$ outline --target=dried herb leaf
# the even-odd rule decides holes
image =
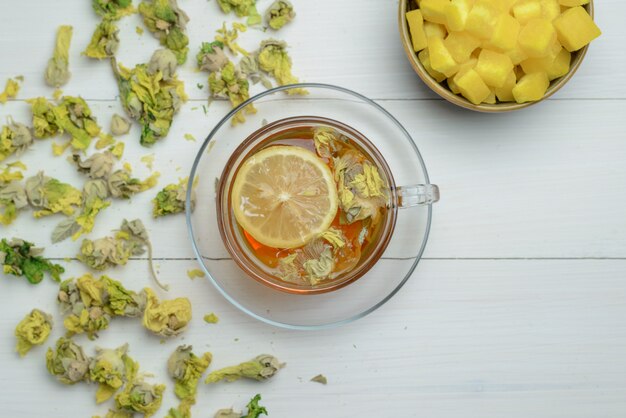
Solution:
[[[257,418],[261,415],[268,415],[266,408],[259,405],[261,399],[261,395],[257,394],[247,405],[248,411],[244,416],[241,412],[236,412],[232,409],[221,409],[215,414],[214,418]]]
[[[217,72],[212,72],[209,76],[209,87],[212,97],[217,98],[228,98],[233,106],[231,107],[236,107],[245,101],[249,98],[249,84],[247,79],[241,72],[237,70],[233,63],[230,62]],[[232,121],[233,125],[245,122],[244,111],[249,114],[256,113],[256,108],[250,104],[234,116]]]
[[[92,6],[95,12],[105,20],[113,21],[121,19],[121,18],[135,13],[136,11],[132,4],[132,0],[92,0]]]
[[[186,199],[188,183],[188,178],[181,178],[178,184],[169,184],[159,192],[153,200],[153,215],[155,218],[178,213],[184,212],[186,208]],[[194,182],[194,188],[192,188],[191,201],[191,211],[194,210],[196,200],[195,191],[195,186],[196,182]]]
[[[293,6],[289,1],[283,0],[275,0],[272,4],[268,9],[266,13],[266,18],[270,27],[275,30],[279,30],[286,24],[292,21],[295,17],[295,12]]]
[[[193,270],[188,270],[187,273],[188,277],[193,280],[193,279],[198,278],[205,277],[205,274],[202,270],[198,269],[191,269]]]
[[[31,131],[27,126],[10,119],[8,124],[2,127],[0,131],[0,162],[12,155],[21,155],[33,142],[33,137]]]
[[[257,55],[256,54],[243,57],[238,64],[238,67],[242,74],[243,74],[252,81],[253,84],[261,83],[265,88],[270,89],[273,87],[271,81],[266,77],[264,73],[260,71],[258,64]]]
[[[136,363],[127,355],[128,345],[126,344],[116,349],[106,349],[96,348],[96,355],[91,361],[89,367],[89,380],[99,384],[96,394],[96,403],[101,403],[111,398],[120,387],[134,377],[137,367]]]
[[[71,73],[69,70],[69,51],[73,30],[72,26],[63,25],[58,28],[55,46],[53,56],[49,61],[45,73],[45,80],[48,85],[52,87],[59,87],[67,83],[71,77]]]
[[[191,320],[192,313],[191,308],[191,304],[187,298],[178,298],[170,300],[160,301],[150,288],[144,289],[147,296],[147,304],[144,312],[143,323],[145,328],[158,335],[165,337],[175,336],[183,332]]]
[[[140,180],[136,178],[131,177],[131,172],[125,169],[119,169],[112,173],[108,178],[108,185],[110,192],[113,197],[128,199],[135,194],[145,191],[155,186],[160,173],[156,172],[144,180]]]
[[[28,314],[27,314],[17,326],[14,333],[17,340],[16,349],[20,356],[25,356],[34,345],[43,345],[48,338],[52,329],[52,316],[38,309],[34,309]]]
[[[176,0],[143,0],[140,4],[138,9],[143,18],[144,23],[153,35],[159,40],[161,44],[175,53],[179,64],[185,63],[187,57],[189,40],[186,34],[186,25],[189,19],[185,12],[179,8]]]
[[[16,98],[20,88],[19,82],[15,79],[7,79],[5,86],[4,91],[0,92],[0,103],[2,104],[6,103],[8,99]]]
[[[0,223],[7,225],[11,224],[16,218],[19,211],[28,205],[28,201],[25,189],[23,184],[16,180],[21,180],[23,176],[20,170],[26,167],[17,161],[16,163],[8,164],[0,173]],[[11,171],[15,168],[19,169],[16,171]]]
[[[56,116],[53,110],[54,105],[45,98],[41,97],[27,100],[27,102],[31,104],[31,108],[34,134],[35,138],[39,138],[41,139],[51,137],[63,132],[57,122]]]
[[[133,412],[144,414],[144,418],[148,418],[154,415],[160,409],[162,401],[162,396],[165,389],[165,385],[155,385],[144,382],[143,377],[140,376],[135,378],[124,386],[122,392],[118,393],[115,398],[117,408],[124,411]]]
[[[287,46],[286,42],[270,39],[262,42],[257,57],[260,69],[272,76],[280,86],[298,83],[298,79],[292,74],[292,61],[286,50]],[[305,89],[297,88],[287,90],[287,93],[291,95],[298,94],[302,95],[308,93]]]
[[[74,149],[79,150],[85,150],[89,147],[92,138],[96,137],[100,134],[101,130],[87,103],[81,97],[64,96],[59,104],[52,109],[56,120],[55,122],[59,128],[61,132],[66,132],[71,136],[72,140],[71,144]]]
[[[101,59],[113,57],[117,52],[119,45],[119,29],[111,20],[103,20],[96,28],[93,34],[90,42],[83,54],[90,58]]]
[[[66,215],[72,215],[75,210],[74,206],[79,206],[82,202],[82,196],[81,192],[70,185],[44,175],[42,171],[26,180],[26,192],[30,205],[40,209],[33,213],[35,218],[37,218],[60,212]]]
[[[111,119],[110,130],[113,135],[118,136],[125,135],[130,131],[131,125],[130,121],[118,114],[114,114]]]
[[[198,382],[210,364],[212,359],[211,353],[205,353],[200,357],[195,355],[192,351],[192,346],[180,345],[168,359],[167,367],[169,375],[175,382],[174,392],[179,399],[184,401],[187,406],[194,405]]]
[[[15,238],[9,241],[3,238],[0,242],[0,262],[3,266],[4,273],[16,276],[24,276],[31,283],[36,284],[42,281],[44,273],[49,273],[52,279],[56,281],[60,281],[60,275],[64,272],[64,268],[57,264],[52,263],[41,256],[42,250],[34,247],[33,243]]]
[[[257,10],[256,5],[256,0],[218,0],[218,4],[224,13],[229,13],[233,10],[238,17],[248,17],[247,22],[248,25],[253,25],[261,23],[262,19]]]
[[[261,381],[269,379],[275,375],[285,364],[280,362],[276,357],[266,354],[262,354],[249,361],[237,365],[224,368],[210,373],[205,380],[205,383],[215,383],[224,380],[231,382],[243,378]]]
[[[219,322],[219,318],[218,317],[215,313],[210,313],[212,314],[206,314],[203,318],[206,323],[212,324],[216,324]]]
[[[122,104],[129,116],[142,124],[141,139],[141,144],[147,146],[154,144],[159,139],[167,136],[172,123],[173,118],[187,99],[183,82],[178,79],[175,74],[171,74],[171,79],[166,80],[161,70],[164,70],[156,51],[153,56],[152,67],[157,72],[151,72],[146,64],[139,64],[134,69],[130,70],[121,65],[118,67],[114,58],[112,61],[115,73],[117,77]]]
[[[55,349],[49,348],[46,355],[46,366],[49,373],[57,378],[61,383],[71,385],[87,379],[88,375],[88,369],[90,362],[90,358],[86,356],[81,346],[75,344],[72,340],[61,337],[56,343]]]
[[[327,379],[324,375],[320,374],[319,374],[310,379],[311,382],[316,382],[325,385],[327,384]]]
[[[86,175],[92,179],[100,179],[107,178],[111,173],[114,163],[114,157],[112,153],[108,151],[99,153],[95,153],[85,160],[83,161],[78,153],[72,156],[72,161],[76,164],[78,171]]]
[[[198,69],[205,71],[212,72],[221,70],[229,61],[224,52],[224,44],[218,40],[213,42],[203,42],[201,45],[200,50],[196,56]]]
[[[226,23],[223,23],[222,28],[218,29],[215,37],[215,41],[220,43],[230,50],[231,53],[236,56],[239,52],[244,56],[249,55],[249,52],[242,48],[236,41],[238,38],[240,32],[246,32],[247,28],[246,26],[242,24],[237,22],[232,22],[232,29],[229,30],[226,25]]]

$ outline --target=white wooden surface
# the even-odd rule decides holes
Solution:
[[[184,271],[195,267],[182,215],[154,221],[146,215],[151,191],[128,202],[115,202],[91,234],[97,238],[118,225],[121,217],[143,216],[155,241],[162,277],[173,285],[172,294],[190,296],[196,316],[190,330],[181,338],[164,343],[144,333],[137,321],[116,320],[95,344],[108,347],[130,341],[133,356],[165,383],[165,359],[180,342],[214,352],[214,367],[241,361],[262,352],[274,353],[289,364],[274,381],[264,384],[242,382],[200,388],[195,416],[210,417],[220,406],[243,406],[254,393],[261,392],[272,417],[327,418],[360,416],[452,418],[457,417],[542,417],[593,418],[626,416],[626,195],[626,55],[624,51],[626,3],[619,0],[596,1],[596,20],[605,33],[592,47],[576,77],[551,100],[516,114],[483,116],[454,108],[430,94],[413,73],[398,42],[395,2],[379,0],[297,1],[298,21],[280,33],[293,47],[294,71],[304,80],[340,84],[379,100],[411,131],[426,160],[433,181],[442,188],[442,201],[435,206],[433,229],[424,260],[404,289],[377,313],[346,327],[322,332],[289,332],[255,322],[225,302],[205,280],[189,281]],[[27,1],[0,4],[0,82],[21,73],[27,78],[18,100],[0,107],[0,119],[9,115],[29,123],[28,107],[22,99],[53,93],[42,81],[42,71],[51,52],[56,26],[71,23],[75,29],[71,55],[72,80],[63,90],[86,98],[103,126],[107,126],[112,112],[122,112],[109,66],[80,56],[97,21],[87,0]],[[42,347],[20,360],[14,352],[13,327],[34,306],[56,313],[54,283],[47,281],[36,287],[9,277],[0,277],[0,363],[3,380],[0,402],[3,417],[87,417],[107,410],[93,403],[94,386],[62,387],[46,374]],[[208,116],[191,108],[201,105],[208,92],[193,87],[199,82],[206,85],[204,74],[194,72],[192,58],[181,71],[192,99],[176,120],[170,136],[150,150],[139,147],[137,126],[127,138],[126,157],[141,175],[149,174],[137,158],[154,151],[162,185],[185,176],[199,144],[183,140],[184,132],[202,138],[227,110],[226,103],[213,103]],[[190,15],[191,59],[201,41],[210,39],[224,18],[213,1],[179,0]],[[47,246],[47,255],[59,258],[74,256],[79,243],[49,244],[49,232],[59,217],[36,222],[24,215],[1,236],[20,236]],[[128,65],[147,60],[157,43],[147,32],[140,38],[133,29],[141,23],[136,16],[123,20],[120,61]],[[69,182],[80,180],[63,158],[52,158],[49,141],[41,141],[23,159],[33,172],[40,168]],[[138,260],[110,273],[136,289],[148,284],[144,261]],[[219,325],[205,325],[201,316],[214,310],[221,318]],[[243,45],[252,47],[263,34],[253,31],[243,35]],[[319,372],[329,377],[328,387],[307,381]],[[78,262],[68,263],[68,277],[86,271]],[[176,403],[168,390],[165,407]],[[270,0],[259,0],[259,8],[264,11]],[[50,342],[63,333],[58,325]]]

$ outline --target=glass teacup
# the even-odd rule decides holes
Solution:
[[[431,224],[432,204],[440,198],[437,186],[431,184],[422,158],[410,135],[392,115],[378,104],[352,91],[336,86],[308,83],[295,86],[278,87],[259,94],[232,111],[214,127],[199,151],[190,175],[190,189],[195,178],[197,182],[195,211],[187,210],[187,222],[195,253],[208,278],[227,299],[245,313],[270,324],[297,329],[314,329],[346,323],[372,312],[392,297],[412,275],[425,248]],[[258,262],[243,238],[234,216],[229,195],[238,168],[247,157],[258,151],[267,137],[277,130],[295,126],[310,126],[322,124],[348,134],[368,155],[388,182],[389,192],[386,215],[374,244],[362,256],[355,268],[348,273],[311,285],[287,282],[268,273]],[[256,114],[246,114],[246,122],[232,125],[232,120],[251,104],[256,107]],[[293,88],[306,88],[310,93],[305,96],[285,95]]]

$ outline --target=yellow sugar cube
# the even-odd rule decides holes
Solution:
[[[481,45],[480,40],[465,32],[451,32],[444,41],[444,44],[454,59],[458,63],[463,63],[469,60],[473,51]]]
[[[501,87],[505,82],[508,75],[513,69],[513,65],[510,58],[507,55],[485,49],[483,49],[480,54],[475,70],[487,85],[494,87]]]
[[[530,57],[542,57],[548,55],[556,37],[556,32],[554,27],[550,21],[542,18],[530,20],[520,31],[518,42],[523,51]]]
[[[444,24],[446,23],[446,8],[450,1],[451,0],[422,0],[420,3],[420,9],[422,13],[425,20],[435,23]]]
[[[444,44],[443,39],[436,37],[430,37],[428,40],[428,49],[430,58],[430,62],[433,69],[443,74],[447,77],[454,75],[458,70],[458,65]]]
[[[495,104],[496,102],[496,94],[494,89],[491,89],[489,95],[484,99],[482,103],[489,104]]]
[[[523,61],[528,58],[528,56],[519,46],[518,44],[514,49],[506,51],[505,54],[508,55],[514,65],[518,65]]]
[[[465,28],[466,21],[473,3],[472,0],[451,0],[449,4],[446,7],[446,23],[448,30],[453,31],[463,31]]]
[[[541,4],[542,13],[542,17],[550,21],[552,21],[558,17],[561,13],[560,6],[556,0],[540,0]]]
[[[461,74],[457,74],[454,80],[459,90],[464,97],[472,103],[477,105],[482,102],[490,95],[491,91],[475,70],[471,69]]]
[[[587,45],[593,40],[601,35],[601,31],[584,8],[579,6],[567,10],[561,14],[558,18],[554,20],[554,25],[560,42],[570,52],[576,51]]]
[[[499,15],[499,11],[491,5],[491,3],[485,0],[480,0],[472,8],[468,16],[465,27],[465,30],[474,36],[481,39],[489,39],[492,37],[497,19]]]
[[[417,52],[427,47],[427,41],[426,36],[423,25],[424,23],[422,14],[420,10],[413,10],[407,13],[406,12],[406,17],[410,31],[413,48],[414,51]]]
[[[438,72],[433,69],[430,63],[430,59],[428,49],[424,49],[418,54],[418,58],[422,64],[429,75],[439,83],[446,79],[446,76]]]
[[[430,22],[425,20],[424,25],[424,29],[427,39],[431,37],[438,37],[443,39],[447,35],[447,31],[444,25],[439,24]]]
[[[512,92],[516,102],[519,103],[524,103],[532,101],[537,101],[543,98],[549,86],[549,82],[547,74],[544,72],[538,72],[536,73],[526,74],[518,81]]]
[[[558,0],[559,4],[563,6],[570,7],[575,7],[584,5],[589,3],[589,0]]]
[[[541,3],[537,0],[520,0],[512,7],[513,15],[518,21],[522,25],[526,24],[530,20],[542,17],[542,10]]]
[[[508,75],[505,82],[501,88],[495,88],[495,91],[497,99],[502,102],[510,102],[515,100],[512,91],[516,84],[517,80],[516,76],[514,71],[512,70]]]
[[[565,75],[569,72],[571,60],[571,53],[565,49],[563,47],[559,53],[553,61],[552,65],[547,69],[547,74],[550,81],[561,77]]]
[[[503,14],[499,16],[495,25],[492,37],[489,42],[491,46],[503,51],[511,50],[515,48],[520,30],[520,24],[514,17],[508,14]]]

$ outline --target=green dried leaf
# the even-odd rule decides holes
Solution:
[[[117,409],[144,414],[144,418],[148,418],[154,415],[160,409],[162,401],[162,395],[165,389],[165,385],[154,385],[144,382],[143,377],[137,377],[125,385],[123,391],[116,395],[115,399]]]
[[[237,70],[232,62],[230,62],[218,72],[212,72],[209,76],[209,89],[213,98],[226,98],[230,100],[233,108],[238,106],[249,98],[249,84],[247,79],[241,72]],[[245,122],[245,118],[243,112],[250,114],[256,113],[256,108],[251,104],[234,116],[232,121],[233,125]]]
[[[23,124],[9,120],[9,124],[3,126],[0,132],[0,162],[12,155],[20,156],[33,142],[33,137],[30,128]]]
[[[7,225],[11,224],[20,210],[28,205],[28,201],[25,189],[23,184],[16,180],[21,180],[23,176],[20,170],[26,167],[22,164],[20,162],[9,164],[0,172],[0,223]],[[11,171],[15,168],[19,169],[16,171]]]
[[[92,0],[92,6],[95,12],[105,20],[113,21],[121,19],[123,17],[136,13],[136,9],[132,5],[132,0]]]
[[[107,178],[111,173],[114,163],[114,157],[112,153],[108,151],[98,153],[93,153],[90,157],[83,161],[78,153],[72,156],[72,161],[76,164],[78,171],[86,175],[92,179],[100,179]]]
[[[262,41],[257,59],[259,64],[259,68],[273,77],[277,82],[281,86],[300,82],[292,73],[292,61],[286,50],[287,46],[285,42],[272,39]],[[304,89],[299,88],[286,90],[289,95],[299,94],[302,95],[309,93]]]
[[[203,374],[210,365],[212,358],[211,353],[205,353],[200,357],[196,356],[192,351],[192,346],[180,345],[168,359],[167,367],[169,375],[175,382],[174,392],[179,399],[188,401],[189,406],[195,404],[195,399],[198,383]]]
[[[41,208],[33,213],[34,217],[37,218],[61,212],[66,215],[72,215],[75,210],[74,206],[79,206],[82,202],[82,195],[80,191],[68,184],[46,176],[40,171],[38,174],[26,180],[25,188],[29,203],[35,208]]]
[[[117,52],[119,45],[119,29],[111,20],[103,20],[96,28],[93,34],[90,42],[83,54],[90,58],[101,59],[113,57]]]
[[[81,346],[75,344],[72,340],[61,337],[56,343],[55,349],[49,348],[46,355],[46,366],[49,373],[57,378],[62,383],[71,385],[87,379],[88,375],[88,369],[90,362],[90,358],[86,356]]]
[[[328,384],[327,379],[324,375],[320,374],[319,374],[310,379],[311,382],[314,382],[319,383],[324,385]]]
[[[203,318],[205,322],[211,324],[215,324],[219,322],[219,318],[218,317],[215,313],[210,313],[212,314],[206,314]]]
[[[275,30],[279,30],[286,24],[292,21],[295,17],[295,12],[293,6],[289,1],[283,0],[275,0],[272,4],[268,9],[266,13],[266,18],[270,27]]]
[[[144,180],[140,180],[136,178],[131,177],[131,172],[126,169],[119,169],[112,173],[108,178],[108,187],[111,194],[114,197],[127,199],[136,194],[147,190],[155,186],[160,173],[156,172]]]
[[[186,207],[186,198],[188,182],[188,178],[182,178],[178,184],[169,184],[159,192],[153,200],[153,215],[155,218],[178,213],[184,212]],[[192,188],[191,203],[191,210],[194,210],[196,199],[195,192]]]
[[[49,61],[45,73],[45,80],[48,85],[52,87],[59,87],[67,83],[71,77],[71,73],[69,70],[69,51],[73,30],[72,26],[63,25],[58,28],[55,46],[53,56]]]
[[[144,23],[150,32],[159,40],[161,44],[175,53],[179,64],[185,63],[187,57],[189,40],[186,34],[186,25],[189,19],[183,10],[179,8],[176,0],[144,0],[140,4],[138,9],[143,18]]]
[[[253,25],[261,23],[262,19],[257,10],[256,5],[256,0],[218,0],[218,4],[224,13],[229,13],[233,10],[238,17],[248,17],[247,24],[249,25]]]
[[[66,132],[71,136],[72,140],[71,144],[74,149],[79,150],[85,150],[89,147],[91,140],[99,135],[101,130],[87,103],[81,97],[64,96],[59,104],[52,109],[55,117],[55,122],[62,132]]]
[[[20,356],[25,356],[34,345],[43,345],[48,338],[52,329],[52,316],[38,309],[33,309],[17,326],[14,333],[17,340],[16,349]]]
[[[129,132],[131,127],[131,123],[127,119],[122,116],[118,114],[114,114],[111,119],[110,130],[113,135],[118,136],[124,135]]]
[[[265,407],[260,406],[259,403],[262,397],[258,394],[250,400],[247,406],[248,411],[244,416],[241,412],[236,412],[232,409],[221,409],[216,413],[214,418],[257,418],[261,415],[267,415],[267,411]]]
[[[198,69],[205,71],[212,72],[221,70],[229,61],[224,52],[224,44],[218,40],[213,42],[203,42],[201,45],[200,50],[196,56]]]
[[[221,43],[222,45],[230,50],[232,54],[236,56],[239,52],[244,56],[246,56],[250,53],[240,46],[236,41],[238,38],[240,32],[246,32],[247,28],[246,26],[242,24],[237,22],[232,22],[232,29],[229,30],[226,25],[226,23],[223,23],[222,28],[218,29],[215,37],[215,41]]]
[[[41,256],[42,250],[34,247],[33,243],[15,238],[9,241],[3,238],[0,242],[0,262],[3,266],[4,273],[16,276],[23,276],[31,283],[36,284],[42,281],[44,273],[49,273],[52,279],[56,281],[60,281],[60,275],[64,272],[64,268],[57,264],[52,263]]]
[[[136,363],[127,355],[128,347],[128,343],[116,349],[106,349],[96,348],[96,355],[91,361],[89,367],[89,380],[99,384],[96,394],[96,403],[101,403],[109,399],[114,395],[116,391],[122,387],[124,383],[129,381],[133,378],[137,368]]]
[[[261,381],[267,380],[274,376],[285,364],[280,362],[276,357],[266,354],[262,354],[249,361],[233,366],[224,368],[210,373],[205,380],[205,383],[215,383],[224,380],[231,382],[243,378]]]
[[[271,82],[259,68],[256,54],[243,57],[238,64],[238,67],[242,74],[243,74],[252,81],[253,84],[261,83],[265,88],[270,89],[273,87]]]
[[[20,84],[18,82],[17,78],[15,79],[7,79],[4,91],[0,92],[0,104],[6,103],[8,99],[16,98],[20,88]]]

